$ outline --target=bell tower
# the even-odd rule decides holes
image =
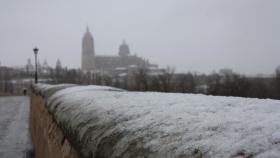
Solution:
[[[95,66],[95,55],[94,44],[94,40],[92,34],[91,34],[89,29],[87,26],[86,31],[82,39],[82,57],[81,66],[82,70],[88,70],[86,71],[94,70]]]

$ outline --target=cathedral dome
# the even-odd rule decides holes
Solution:
[[[119,55],[122,56],[128,56],[130,53],[129,47],[124,40],[123,43],[120,45],[119,50]]]

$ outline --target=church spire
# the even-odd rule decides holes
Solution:
[[[89,28],[87,24],[86,30],[87,34],[89,31],[90,33]]]

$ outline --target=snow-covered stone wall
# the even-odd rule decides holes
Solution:
[[[32,140],[34,148],[34,158],[79,158],[78,153],[65,136],[61,129],[61,128],[58,127],[56,123],[54,123],[52,117],[49,113],[44,104],[42,97],[34,95],[32,95],[31,100],[31,109],[30,126],[32,138]]]
[[[267,157],[279,157],[280,153],[280,101],[276,100],[209,96],[197,94],[183,94],[147,92],[129,92],[110,87],[96,86],[60,85],[46,85],[38,84],[35,88],[37,93],[43,96],[46,107],[56,123],[62,130],[66,137],[79,153],[81,157],[88,158],[180,158],[191,157],[202,158],[206,157],[214,158],[235,157],[238,153],[242,153],[247,157],[254,157],[258,158]]]

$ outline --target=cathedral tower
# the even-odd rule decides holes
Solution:
[[[90,32],[88,27],[87,26],[86,32],[83,37],[82,42],[82,64],[81,66],[82,70],[94,70],[95,66],[95,56],[94,45],[94,41],[93,37]]]

